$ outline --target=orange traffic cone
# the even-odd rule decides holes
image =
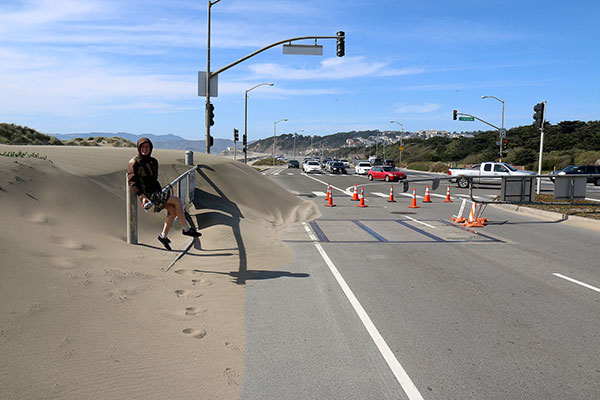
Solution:
[[[395,202],[394,197],[393,190],[393,186],[391,186],[390,189],[390,193],[389,197],[388,202]]]
[[[335,207],[335,205],[333,203],[333,197],[331,192],[329,195],[328,204],[324,205],[327,207]]]
[[[479,222],[475,219],[475,215],[477,206],[477,203],[473,202],[472,205],[469,216],[468,220],[463,224],[463,226],[472,227],[482,227],[486,226],[483,223]]]
[[[413,193],[412,202],[410,206],[407,207],[409,208],[419,208],[421,207],[417,205],[416,200],[416,188],[413,188]]]
[[[355,206],[360,207],[369,207],[365,204],[364,197],[364,187],[361,187],[360,198],[360,203],[357,205]]]
[[[331,186],[329,183],[328,186],[326,194],[325,201],[329,201],[329,200],[331,193]]]
[[[450,189],[448,185],[447,189],[446,200],[445,198],[444,202],[452,202],[451,198],[450,197]]]
[[[357,184],[355,184],[354,192],[352,197],[351,201],[359,201],[359,197],[358,193]]]
[[[431,203],[430,193],[429,190],[429,186],[426,186],[426,190],[423,202],[426,203]]]

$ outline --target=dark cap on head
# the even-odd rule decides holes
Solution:
[[[150,145],[150,153],[147,155],[150,156],[151,154],[153,149],[153,145],[150,139],[146,137],[141,137],[137,142],[137,146],[138,154],[140,157],[144,157],[143,156],[140,151],[142,144],[147,143]]]

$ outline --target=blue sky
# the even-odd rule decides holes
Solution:
[[[401,128],[389,120],[400,121],[408,132],[429,129],[455,131],[487,129],[483,123],[452,121],[452,109],[474,115],[500,126],[501,102],[480,97],[486,95],[495,96],[505,101],[505,128],[532,123],[533,105],[547,99],[547,119],[554,124],[563,120],[600,120],[600,2],[594,0],[576,1],[508,1],[292,0],[222,0],[212,7],[211,70],[216,70],[264,46],[288,38],[303,36],[334,36],[339,29],[346,32],[346,57],[335,56],[335,40],[319,40],[324,47],[324,56],[282,55],[281,45],[254,57],[219,75],[219,96],[213,99],[216,123],[211,132],[216,138],[232,138],[232,128],[244,129],[244,91],[262,82],[274,82],[274,87],[262,86],[249,93],[248,112],[249,141],[273,135],[273,121],[289,118],[276,126],[278,134],[296,132],[306,135],[323,135],[344,131],[372,129],[387,130]],[[175,134],[190,139],[205,139],[204,99],[197,96],[197,71],[206,69],[206,37],[207,1],[179,0],[162,1],[74,0],[3,0],[0,4],[0,121],[26,125],[45,133],[112,132]]]

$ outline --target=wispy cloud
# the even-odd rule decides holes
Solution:
[[[274,79],[289,80],[328,79],[326,80],[345,79],[366,76],[393,76],[414,74],[418,74],[424,72],[424,68],[412,68],[396,69],[390,68],[388,63],[375,61],[371,62],[366,61],[365,57],[348,57],[338,58],[337,57],[324,59],[317,68],[297,68],[271,63],[250,65],[249,69],[254,73],[254,77]]]
[[[401,114],[408,113],[415,113],[419,114],[428,113],[441,109],[442,105],[433,103],[426,103],[421,105],[408,105],[410,104],[396,105],[394,107],[394,111]]]

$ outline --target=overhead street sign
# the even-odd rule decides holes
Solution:
[[[403,151],[404,149],[404,147],[402,146],[400,146],[398,147],[399,151]]]
[[[287,44],[283,44],[283,54],[289,54],[310,55],[314,55],[323,56],[323,46],[319,45],[305,45]]]
[[[474,121],[474,117],[464,117],[460,116],[458,119],[461,121]]]

